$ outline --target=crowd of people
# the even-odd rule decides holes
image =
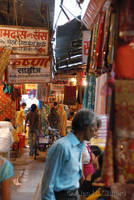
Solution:
[[[60,135],[60,139],[59,139],[49,148],[45,164],[43,175],[41,179],[40,200],[63,200],[70,199],[74,200],[85,199],[88,197],[98,189],[98,187],[93,185],[94,182],[98,181],[98,179],[101,175],[102,164],[103,158],[103,152],[98,146],[92,145],[90,141],[97,136],[98,129],[101,127],[101,121],[94,112],[88,109],[80,109],[75,113],[72,111],[68,114],[65,109],[63,104],[59,104],[55,101],[51,107],[51,109],[47,104],[43,104],[40,111],[36,105],[37,104],[32,104],[29,112],[25,116],[25,110],[26,105],[24,102],[21,106],[21,108],[16,119],[16,127],[15,127],[17,131],[26,132],[27,130],[27,124],[28,126],[28,130],[29,144],[30,148],[29,155],[33,157],[33,137],[35,134],[35,139],[38,141],[40,134],[44,135],[49,134],[49,127],[58,130],[58,134]],[[8,190],[7,195],[9,196],[9,188],[10,188],[8,183],[11,176],[13,176],[13,169],[12,165],[8,159],[0,157],[0,194],[4,194],[5,188]],[[6,198],[2,200],[9,200],[10,198]]]

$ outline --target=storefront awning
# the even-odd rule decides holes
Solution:
[[[89,29],[91,28],[91,24],[92,25],[100,10],[104,4],[104,2],[107,0],[90,0],[87,8],[82,20],[86,27]]]

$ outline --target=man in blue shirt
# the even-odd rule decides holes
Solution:
[[[80,109],[76,114],[72,122],[72,132],[70,133],[66,136],[58,140],[50,149],[47,156],[44,171],[42,182],[41,193],[41,200],[79,200],[80,198],[78,192],[79,185],[79,181],[82,175],[82,153],[84,146],[83,140],[90,140],[90,138],[94,136],[94,133],[96,129],[97,124],[96,121],[96,114],[88,109]]]

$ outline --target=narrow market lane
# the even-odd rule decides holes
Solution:
[[[34,193],[39,182],[41,174],[42,174],[45,160],[46,153],[44,152],[40,152],[40,154],[37,158],[37,160],[35,160],[31,157],[29,155],[29,150],[28,148],[24,148],[22,151],[21,156],[20,156],[17,158],[11,158],[11,161],[14,167],[15,174],[12,180],[11,191],[11,200],[32,200],[33,198]],[[17,185],[19,184],[15,181],[18,179],[21,184],[22,185]]]

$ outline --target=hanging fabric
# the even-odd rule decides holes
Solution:
[[[111,16],[111,20],[110,27],[109,32],[110,30],[109,39],[108,53],[107,58],[107,69],[108,67],[107,71],[111,71],[112,67],[112,64],[114,60],[115,45],[115,40],[116,26],[116,22],[117,18],[115,13],[112,13]]]
[[[134,1],[132,0],[126,0],[128,1],[122,0],[122,3],[119,8],[120,12],[119,21],[119,28],[118,43],[118,47],[116,52],[116,56],[115,65],[116,65],[115,70],[116,76],[117,78],[126,79],[134,79],[134,19]]]
[[[64,104],[69,105],[75,105],[76,103],[76,86],[65,86],[64,89]]]
[[[106,72],[107,71],[106,66],[106,60],[107,56],[106,55],[108,54],[106,54],[108,46],[109,36],[110,21],[111,17],[111,10],[110,3],[109,1],[108,7],[106,11],[105,18],[104,31],[104,35],[102,47],[102,72]]]
[[[94,111],[99,114],[106,114],[106,105],[107,107],[106,102],[107,104],[106,98],[107,100],[107,96],[106,92],[105,94],[102,94],[102,91],[103,87],[107,81],[108,80],[108,76],[106,72],[105,74],[103,74],[100,76],[96,78],[96,82],[95,95],[95,107]],[[106,91],[107,93],[107,89],[106,87]]]
[[[10,55],[11,55],[11,49],[4,48],[4,50],[3,48],[1,52],[0,50],[0,79],[1,79],[6,68],[8,64]]]
[[[82,104],[83,103],[84,95],[85,87],[83,86],[78,86],[78,93],[77,100],[78,104]]]
[[[87,74],[87,78],[86,82],[87,80],[87,85],[85,89],[84,97],[84,101],[83,105],[85,109],[86,108],[90,109],[94,111],[95,97],[95,92],[96,78],[94,75],[91,75]]]
[[[117,176],[116,178],[117,182],[134,182],[134,164],[133,166],[134,160],[134,132],[133,134],[134,126],[134,100],[133,102],[134,96],[134,81],[132,80],[115,80],[115,130],[114,134],[116,135],[116,145],[115,147],[116,151],[115,156],[116,156]]]

